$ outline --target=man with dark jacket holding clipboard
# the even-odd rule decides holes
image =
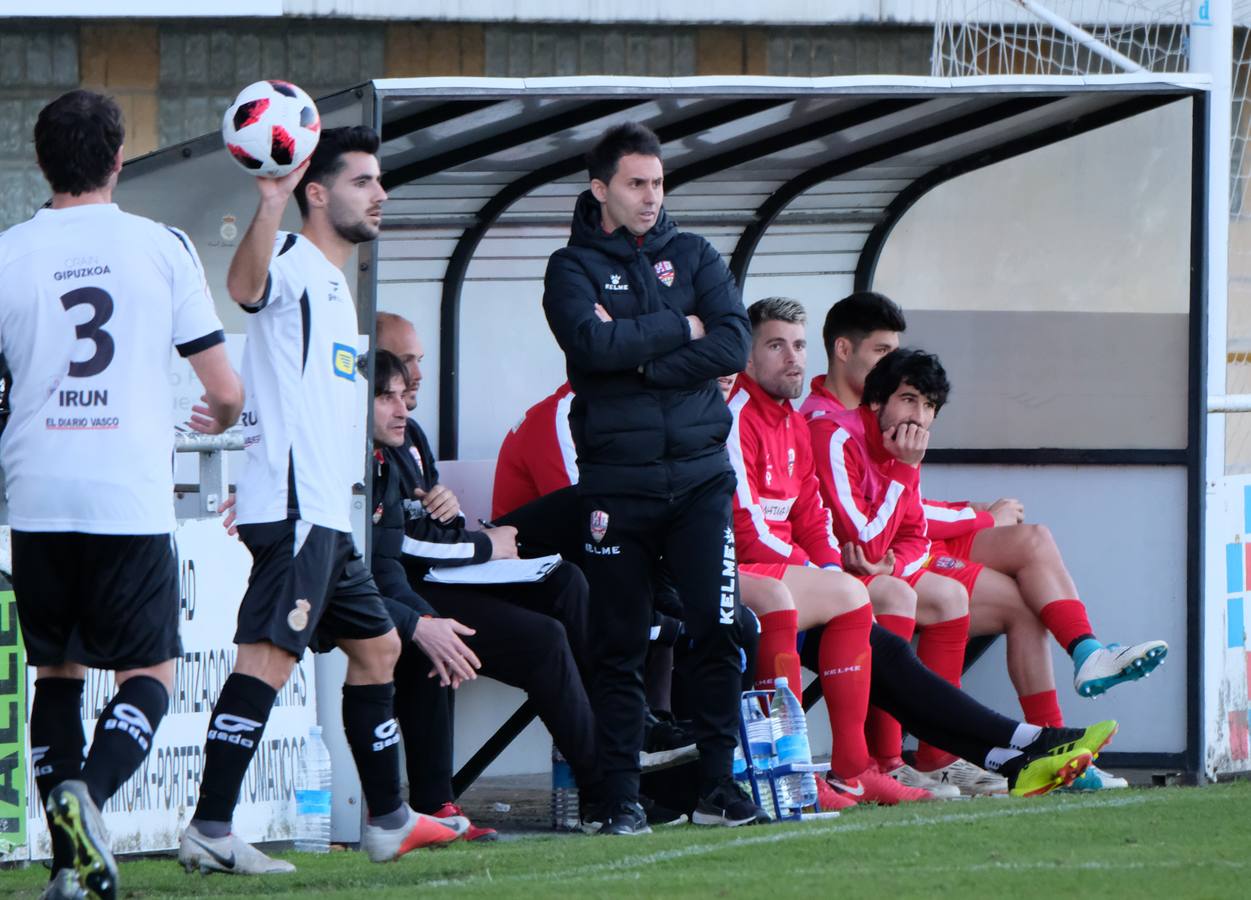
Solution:
[[[583,658],[577,647],[584,644],[589,589],[579,568],[562,562],[542,581],[518,584],[447,584],[424,580],[431,567],[470,564],[515,555],[515,529],[468,530],[453,493],[439,484],[436,461],[422,429],[408,417],[403,398],[420,382],[401,366],[406,334],[394,322],[378,329],[374,422],[375,468],[374,524],[371,566],[383,594],[421,608],[412,641],[407,641],[396,669],[396,715],[404,735],[410,786],[410,802],[414,809],[437,808],[451,800],[451,739],[431,741],[426,734],[431,698],[425,683],[436,678],[450,688],[474,676],[473,657],[480,663],[477,673],[525,690],[584,791],[597,781],[594,720],[578,664]],[[438,645],[447,651],[443,660],[428,658],[419,638],[422,628],[457,632],[441,636]],[[486,536],[492,532],[512,534],[498,543]]]
[[[735,483],[725,444],[732,423],[715,379],[744,369],[750,344],[750,328],[735,282],[717,251],[702,236],[681,232],[663,210],[663,168],[658,138],[644,126],[629,122],[609,129],[587,156],[591,187],[577,201],[569,244],[550,256],[542,307],[565,358],[574,397],[569,420],[577,456],[585,570],[595,596],[591,627],[596,673],[592,691],[605,790],[601,834],[638,834],[650,830],[638,802],[639,756],[644,720],[643,662],[648,648],[653,572],[659,558],[666,557],[684,606],[694,660],[695,691],[703,700],[695,710],[695,734],[700,753],[700,800],[692,818],[697,824],[742,825],[764,815],[735,787],[731,774],[739,705],[740,649],[736,611],[739,603],[730,506]]]

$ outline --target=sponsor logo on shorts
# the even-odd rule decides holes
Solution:
[[[601,543],[606,534],[609,520],[609,514],[601,510],[593,510],[590,515],[590,534],[592,538],[596,543]]]
[[[337,343],[333,343],[333,369],[336,376],[352,381],[356,379],[356,352],[354,348],[348,345]]]
[[[308,627],[309,621],[309,614],[311,607],[310,602],[306,599],[297,599],[295,602],[295,608],[288,613],[286,620],[289,628],[298,633],[303,631]]]
[[[944,555],[934,558],[931,564],[931,568],[941,570],[947,570],[952,571],[961,569],[965,567],[964,561],[953,557]]]
[[[217,740],[238,745],[245,748],[255,748],[255,740],[244,733],[259,732],[263,727],[263,723],[240,716],[224,713],[215,717],[207,734],[207,740]]]
[[[654,268],[658,278],[664,286],[669,287],[673,285],[675,278],[675,271],[672,262],[665,260],[655,263]]]
[[[399,743],[398,722],[395,718],[391,718],[377,726],[374,733],[377,739],[372,746],[373,751],[377,752]]]
[[[111,715],[103,724],[103,730],[108,731],[120,731],[127,734],[135,740],[142,750],[147,751],[150,746],[150,738],[152,734],[152,728],[149,720],[143,712],[133,705],[125,703],[119,703],[113,710]]]

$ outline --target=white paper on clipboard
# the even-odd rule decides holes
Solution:
[[[425,580],[445,584],[492,584],[531,583],[540,581],[547,577],[555,567],[562,562],[562,557],[558,554],[530,559],[500,559],[472,565],[433,567],[424,576]]]

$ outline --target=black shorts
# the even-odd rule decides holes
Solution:
[[[54,666],[69,662],[114,671],[154,666],[181,655],[178,562],[172,534],[106,535],[75,532],[12,532],[14,593],[29,666]]]
[[[369,571],[348,534],[295,519],[271,523],[240,525],[237,531],[254,559],[247,588],[239,608],[235,644],[270,643],[300,658],[310,645],[315,652],[328,652],[342,639],[366,639],[383,635],[395,628]]]

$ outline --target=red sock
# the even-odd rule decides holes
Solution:
[[[870,706],[866,724],[866,734],[870,755],[880,763],[887,764],[900,757],[902,749],[902,730],[898,722],[888,714],[874,706]],[[916,623],[913,617],[885,614],[876,616],[877,622],[881,627],[906,641],[911,641]]]
[[[1063,717],[1058,702],[1057,690],[1051,690],[1028,695],[1020,695],[1019,701],[1027,723],[1040,726],[1063,727]]]
[[[779,658],[785,654],[788,658],[782,660],[784,668],[782,674],[786,676],[791,690],[798,696],[802,695],[803,686],[798,656],[796,652],[797,638],[797,610],[789,609],[768,613],[760,617],[760,635],[755,675],[755,686],[757,690],[772,690],[777,672]]]
[[[864,734],[871,675],[871,652],[869,634],[873,621],[872,608],[867,604],[853,611],[831,619],[824,627],[819,646],[819,676],[830,722],[833,739],[831,767],[835,774],[845,778],[855,777],[868,768],[870,762]]]
[[[1045,626],[1053,635],[1058,642],[1067,652],[1074,641],[1082,637],[1094,634],[1084,605],[1079,599],[1059,599],[1045,605],[1039,613],[1039,617]]]
[[[918,642],[917,657],[934,673],[956,687],[960,686],[961,677],[968,637],[969,615],[922,627]],[[954,756],[925,743],[920,743],[916,756],[918,770],[932,771],[950,764],[955,760]]]

